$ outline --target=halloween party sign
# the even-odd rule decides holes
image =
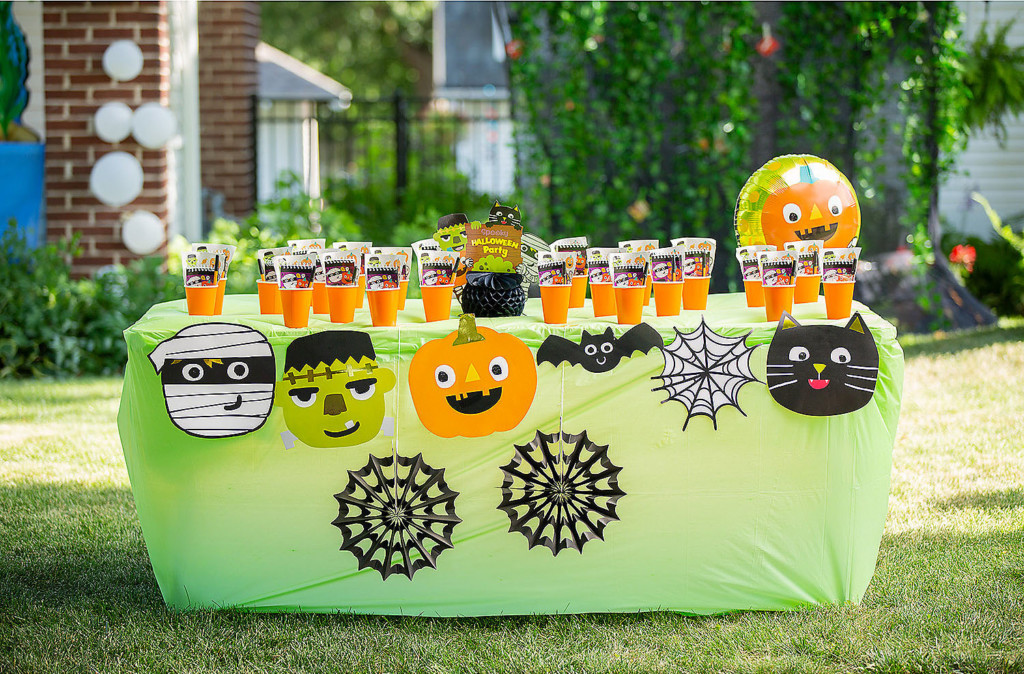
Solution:
[[[296,338],[287,347],[283,375],[277,387],[274,404],[282,410],[288,432],[281,435],[288,449],[298,440],[311,447],[345,447],[358,445],[372,440],[386,426],[384,394],[394,388],[397,379],[392,371],[379,365],[371,339],[367,333],[347,330],[328,330]],[[386,434],[392,434],[393,419],[387,418]]]
[[[874,396],[879,367],[879,356],[873,335],[859,313],[855,313],[845,326],[825,325],[802,325],[788,313],[783,312],[767,353],[767,386],[773,399],[788,410],[808,416],[831,416],[849,413],[864,407]]]
[[[463,254],[470,271],[477,272],[515,273],[517,268],[522,262],[522,226],[518,207],[508,208],[496,202],[486,222],[473,221],[466,226],[466,244]]]
[[[263,334],[247,326],[224,323],[204,323],[184,328],[170,338],[157,345],[148,357],[160,378],[167,411],[172,423],[184,432],[197,437],[216,438],[244,435],[260,428],[270,413],[274,398],[275,360],[271,346]]]
[[[429,431],[440,437],[482,437],[493,433],[511,430],[521,422],[532,404],[537,387],[537,371],[530,348],[515,336],[476,325],[473,315],[465,314],[460,317],[459,329],[442,338],[431,340],[416,351],[409,368],[409,387],[415,408],[420,420]]]
[[[821,240],[829,248],[855,245],[860,229],[860,211],[858,199],[851,183],[837,168],[827,161],[811,155],[786,155],[772,159],[752,174],[741,190],[737,199],[734,221],[739,246],[767,244],[782,250],[786,242],[797,240]]]

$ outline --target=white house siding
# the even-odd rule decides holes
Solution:
[[[991,132],[973,135],[957,162],[955,171],[940,189],[939,208],[942,216],[949,227],[967,234],[988,237],[994,233],[982,209],[970,200],[971,191],[982,193],[1001,217],[1024,213],[1024,118],[1006,118],[1006,145],[1001,147]],[[1007,36],[1010,46],[1024,45],[1024,2],[959,2],[965,16],[964,35],[969,40],[973,40],[986,16],[987,5],[990,35],[992,26],[1019,18]]]
[[[261,202],[280,196],[275,185],[285,171],[292,171],[301,178],[305,192],[317,197],[320,191],[319,172],[319,156],[317,124],[308,101],[261,101],[257,124],[257,200]]]

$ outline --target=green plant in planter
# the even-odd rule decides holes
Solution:
[[[0,3],[0,141],[38,142],[39,138],[36,134],[21,124],[21,116],[28,102],[28,93],[27,86],[29,53],[23,33],[14,19],[12,2],[4,1]]]

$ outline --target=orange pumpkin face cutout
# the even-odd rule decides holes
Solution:
[[[837,168],[827,161],[811,155],[785,155],[769,161],[751,176],[741,190],[736,204],[735,225],[739,246],[769,244],[782,250],[786,242],[801,240],[824,240],[826,248],[855,246],[860,229],[860,209],[856,194],[850,182]]]
[[[513,429],[525,416],[535,396],[537,385],[537,373],[532,352],[519,338],[484,327],[477,328],[473,314],[463,314],[460,319],[459,329],[442,338],[429,341],[417,350],[411,362],[409,372],[409,389],[419,418],[428,430],[441,437],[480,437]]]

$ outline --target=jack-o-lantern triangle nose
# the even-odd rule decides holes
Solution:
[[[818,220],[822,218],[821,212],[816,204],[812,206],[812,210],[809,216],[810,221]]]
[[[480,376],[474,366],[471,363],[467,372],[465,382],[468,383],[480,380]]]

